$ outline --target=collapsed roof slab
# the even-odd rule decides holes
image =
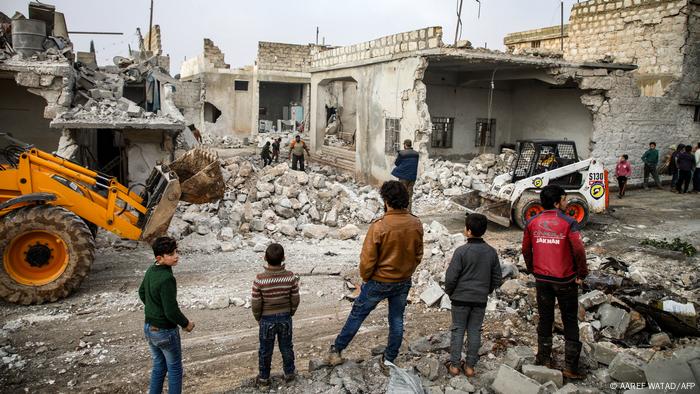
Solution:
[[[161,131],[166,131],[179,132],[185,128],[184,122],[168,122],[164,120],[154,120],[150,121],[141,119],[133,121],[125,120],[84,120],[72,119],[68,120],[60,119],[54,119],[50,124],[50,128],[65,129],[116,129],[120,130],[125,129],[137,129]]]

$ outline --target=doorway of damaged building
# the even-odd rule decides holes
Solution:
[[[116,178],[121,184],[128,184],[129,179],[128,174],[128,160],[126,148],[127,142],[124,138],[123,134],[120,130],[110,129],[80,129],[73,130],[75,138],[79,146],[75,159],[81,164],[102,173]]]
[[[320,155],[315,159],[351,172],[355,171],[355,166],[357,145],[356,143],[358,127],[358,83],[354,78],[350,77],[323,80],[318,84],[316,106],[316,132]]]
[[[582,92],[574,81],[557,82],[547,72],[547,66],[504,60],[499,61],[456,57],[431,58],[423,80],[427,88],[427,103],[431,117],[432,127],[429,149],[430,157],[460,162],[465,162],[482,153],[499,153],[502,148],[513,147],[516,141],[524,139],[565,139],[575,141],[581,158],[589,157],[593,123],[592,115],[581,102]]]
[[[270,132],[274,131],[281,132],[289,131],[294,132],[298,131],[303,132],[305,115],[304,110],[304,83],[265,82],[261,81],[259,84],[259,132]],[[236,85],[236,89],[248,88],[246,81],[245,87]]]

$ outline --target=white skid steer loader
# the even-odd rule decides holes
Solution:
[[[469,213],[480,213],[485,215],[489,220],[506,227],[515,222],[520,228],[524,228],[528,220],[544,210],[540,202],[539,193],[543,187],[552,184],[560,185],[567,191],[568,199],[566,214],[572,217],[583,227],[588,221],[590,213],[602,213],[607,209],[609,200],[608,185],[608,175],[601,162],[591,158],[579,161],[574,141],[544,140],[523,140],[518,142],[516,149],[517,155],[513,169],[508,173],[496,177],[490,189],[484,192],[475,191],[457,198],[456,202],[466,208]]]

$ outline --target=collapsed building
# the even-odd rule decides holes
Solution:
[[[4,131],[12,133],[19,139],[46,151],[53,152],[114,177],[124,184],[144,183],[156,162],[167,162],[174,158],[176,139],[185,126],[184,118],[174,105],[173,97],[177,81],[169,76],[169,57],[162,55],[159,26],[154,26],[145,38],[140,36],[139,50],[131,50],[128,57],[114,57],[114,66],[98,67],[94,48],[87,52],[74,52],[63,14],[55,11],[55,6],[31,2],[29,6],[29,19],[19,12],[11,19],[3,15],[3,47],[0,53],[0,85],[4,94],[0,97],[0,108]]]
[[[225,61],[223,52],[209,39],[205,38],[203,53],[184,62],[181,67],[180,80],[185,89],[183,99],[176,102],[183,111],[188,121],[201,131],[218,137],[233,136],[240,138],[251,137],[261,132],[284,131],[301,132],[308,128],[310,97],[310,67],[312,55],[328,47],[321,45],[301,45],[259,41],[256,64],[233,69]]]
[[[527,50],[519,49],[513,34],[506,37],[506,45],[514,48],[510,54],[473,47],[466,41],[446,46],[442,41],[442,28],[434,27],[391,35],[366,42],[316,53],[311,60],[311,110],[310,129],[312,150],[326,160],[354,170],[357,179],[374,183],[389,179],[396,152],[404,139],[411,139],[422,154],[423,164],[428,157],[464,162],[481,153],[496,153],[522,139],[566,139],[576,141],[579,157],[596,157],[611,168],[621,154],[629,154],[635,168],[634,178],[641,177],[640,157],[650,141],[656,141],[663,151],[671,144],[692,142],[700,139],[700,64],[700,4],[692,0],[615,1],[593,0],[574,4],[564,42],[564,52],[533,46]],[[332,143],[338,117],[344,129],[353,132],[346,144]],[[529,39],[534,44],[536,33],[520,33],[520,42]],[[551,32],[542,32],[541,41],[546,41]]]

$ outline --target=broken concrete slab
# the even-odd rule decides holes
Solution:
[[[561,371],[553,369],[548,368],[543,366],[527,364],[522,366],[522,373],[527,376],[543,384],[548,383],[546,382],[550,381],[554,382],[558,388],[563,387],[563,376]]]
[[[449,349],[450,345],[450,332],[440,332],[442,333],[419,338],[410,343],[409,350],[413,353],[423,355],[421,354],[436,352]]]
[[[610,364],[608,369],[612,378],[621,382],[633,382],[642,383],[646,382],[646,378],[644,370],[645,364],[637,358],[629,354],[621,352],[617,354]]]
[[[671,346],[672,344],[670,337],[666,333],[660,332],[662,333],[657,333],[652,335],[649,340],[649,344],[652,346],[660,348],[665,348]]]
[[[455,389],[464,392],[471,393],[476,391],[475,387],[470,383],[466,376],[460,375],[450,379],[450,386]]]
[[[676,359],[667,359],[654,361],[648,364],[643,368],[647,383],[655,383],[663,385],[668,385],[669,388],[671,383],[676,387],[685,383],[696,382],[696,377],[693,372],[689,363],[684,360]],[[679,390],[680,393],[685,390]]]
[[[504,360],[504,364],[516,370],[520,370],[523,364],[534,364],[535,360],[535,356],[534,352],[530,347],[526,346],[516,346],[508,349]]]
[[[568,383],[568,384],[562,387],[554,393],[557,394],[578,394],[579,392],[578,387],[574,384],[572,383]]]
[[[426,378],[432,381],[438,378],[441,366],[439,360],[431,357],[425,357],[417,362],[416,368],[421,375]]]
[[[507,365],[503,364],[499,369],[496,377],[491,387],[497,394],[510,394],[514,393],[525,394],[540,394],[540,384],[536,381],[520,373]]]

